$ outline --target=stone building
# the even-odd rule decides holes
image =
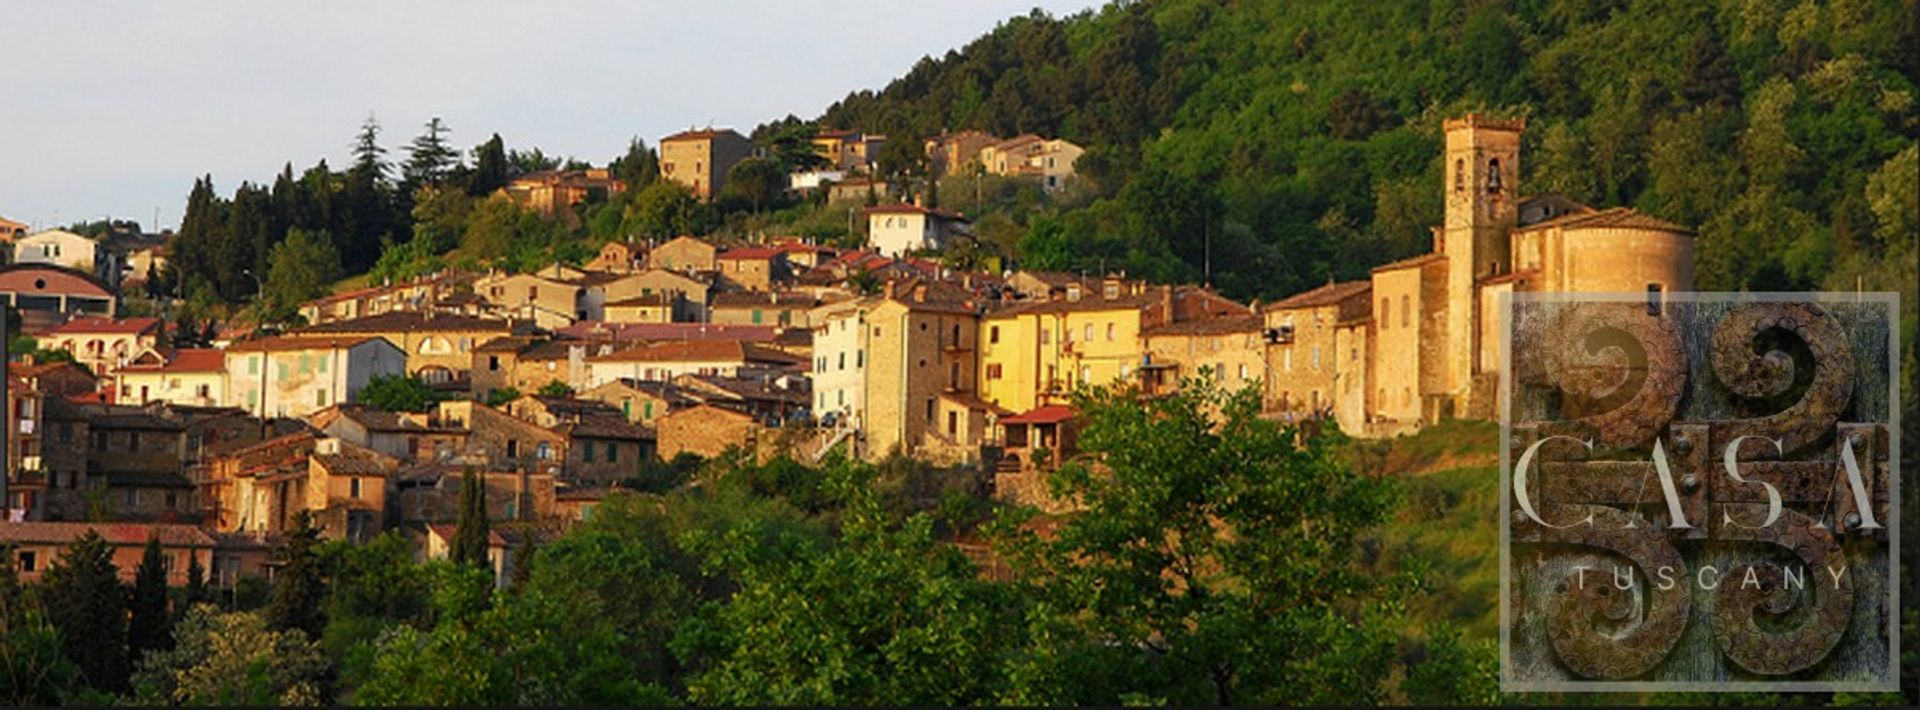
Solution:
[[[751,155],[754,148],[752,141],[731,129],[688,130],[662,138],[659,145],[660,176],[687,186],[701,201],[709,201],[721,191],[728,172],[737,164]]]
[[[1358,280],[1326,285],[1262,307],[1266,377],[1265,410],[1294,418],[1333,415],[1345,432],[1363,432],[1370,393],[1367,383],[1374,352],[1370,336],[1373,326],[1371,302],[1372,281]]]
[[[1597,210],[1554,195],[1523,197],[1519,180],[1524,119],[1496,119],[1472,114],[1445,122],[1445,219],[1434,231],[1434,252],[1374,269],[1372,276],[1375,363],[1368,379],[1373,401],[1368,407],[1369,425],[1381,433],[1453,417],[1492,418],[1500,358],[1497,305],[1500,293],[1533,291],[1643,293],[1656,308],[1672,290],[1692,290],[1693,235],[1690,230],[1626,208]]]

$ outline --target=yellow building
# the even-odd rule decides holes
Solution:
[[[1100,292],[1022,303],[985,314],[982,319],[980,394],[985,401],[1021,413],[1046,403],[1063,403],[1076,386],[1105,384],[1130,379],[1142,361],[1141,331],[1173,321],[1173,287],[1151,287],[1109,280]]]
[[[1258,315],[1244,315],[1165,324],[1146,329],[1142,336],[1144,355],[1138,369],[1142,393],[1149,395],[1172,393],[1178,389],[1182,380],[1201,376],[1203,370],[1210,372],[1214,380],[1222,389],[1230,392],[1249,387],[1261,387],[1266,377],[1264,350],[1263,322]]]

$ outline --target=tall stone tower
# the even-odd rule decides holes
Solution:
[[[1519,192],[1520,137],[1525,125],[1524,118],[1496,119],[1471,114],[1445,121],[1445,216],[1441,251],[1447,258],[1447,274],[1443,369],[1445,392],[1440,406],[1451,406],[1453,417],[1465,414],[1481,348],[1477,323],[1482,310],[1476,284],[1482,279],[1512,270],[1509,236],[1514,225]]]

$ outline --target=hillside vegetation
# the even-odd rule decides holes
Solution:
[[[1629,205],[1701,231],[1699,285],[1711,289],[1804,289],[1824,284],[1900,286],[1891,273],[1874,274],[1874,261],[1890,255],[1912,272],[1914,146],[1920,42],[1915,1],[1726,0],[1698,3],[1615,0],[1531,0],[1478,3],[1314,0],[1279,3],[1169,0],[1119,3],[1063,19],[1035,13],[1013,19],[955,52],[923,60],[883,90],[855,92],[826,110],[817,123],[909,137],[970,128],[1007,136],[1027,132],[1065,137],[1092,148],[1078,168],[1094,185],[1094,198],[1032,217],[1018,250],[1029,267],[1088,268],[1124,266],[1141,275],[1180,281],[1206,276],[1236,297],[1278,297],[1428,249],[1428,227],[1441,216],[1440,120],[1470,111],[1526,115],[1523,191],[1556,192],[1595,205]]]

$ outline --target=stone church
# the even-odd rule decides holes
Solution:
[[[1643,294],[1653,302],[1663,302],[1668,293],[1693,289],[1693,231],[1623,207],[1596,209],[1557,195],[1523,196],[1519,179],[1524,119],[1495,119],[1472,114],[1445,122],[1445,222],[1433,230],[1433,252],[1373,269],[1370,281],[1371,357],[1359,391],[1366,399],[1362,407],[1341,407],[1345,411],[1365,411],[1364,422],[1340,422],[1346,431],[1389,434],[1452,417],[1493,418],[1501,357],[1496,309],[1500,292],[1591,292]]]

